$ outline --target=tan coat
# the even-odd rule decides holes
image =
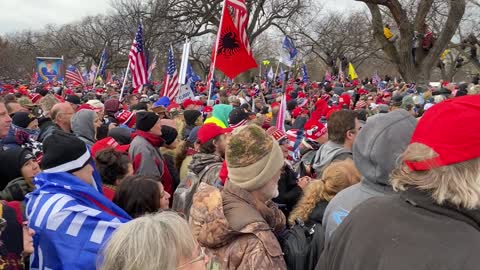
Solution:
[[[268,203],[268,206],[262,203],[255,203],[255,198],[247,191],[228,183],[223,191],[209,185],[202,183],[193,199],[193,203],[190,215],[190,223],[194,234],[201,246],[206,247],[206,252],[210,259],[207,269],[214,270],[231,270],[235,269],[242,270],[258,269],[281,270],[286,269],[282,251],[273,231],[280,231],[284,229],[285,218],[282,212],[272,203]]]

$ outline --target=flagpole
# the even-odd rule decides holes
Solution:
[[[213,53],[214,53],[213,58],[213,62],[211,67],[211,71],[210,71],[212,76],[211,76],[210,80],[213,80],[214,76],[216,62],[217,58],[217,54],[219,43],[220,35],[219,31],[221,31],[223,22],[223,18],[226,8],[226,0],[224,0],[223,3],[222,11],[219,26],[217,33],[215,45],[215,49]],[[213,86],[211,82],[206,82],[210,84],[207,102],[207,104],[208,106],[211,98],[211,94]]]
[[[280,61],[277,61],[277,65],[274,77],[274,79],[275,81],[278,74],[279,67]]]
[[[131,62],[131,60],[130,57],[127,65],[127,68],[125,72],[124,79],[121,90],[120,95],[120,101],[124,100],[123,99],[123,95],[124,89],[127,79],[127,77],[129,69]]]

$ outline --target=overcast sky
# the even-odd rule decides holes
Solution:
[[[78,20],[87,15],[95,15],[100,13],[105,14],[112,11],[108,0],[0,0],[0,9],[3,13],[0,17],[0,34],[2,34],[30,29],[33,30],[41,30],[46,24],[63,24]],[[354,0],[314,0],[323,2],[327,9],[353,10],[362,8],[365,5]]]

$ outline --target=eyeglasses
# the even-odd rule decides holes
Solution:
[[[181,269],[187,266],[195,263],[201,261],[205,261],[206,256],[205,251],[206,250],[202,247],[200,247],[200,255],[189,262],[182,265],[176,268],[177,269]]]

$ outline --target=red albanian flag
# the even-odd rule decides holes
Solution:
[[[216,60],[215,67],[220,70],[231,79],[234,79],[239,74],[252,68],[256,68],[257,64],[253,56],[249,54],[245,46],[242,42],[239,33],[234,24],[228,10],[226,10],[222,18],[221,27],[216,35],[221,35],[218,39],[219,44],[213,48],[218,47],[217,52],[213,51],[212,58],[216,55]]]

